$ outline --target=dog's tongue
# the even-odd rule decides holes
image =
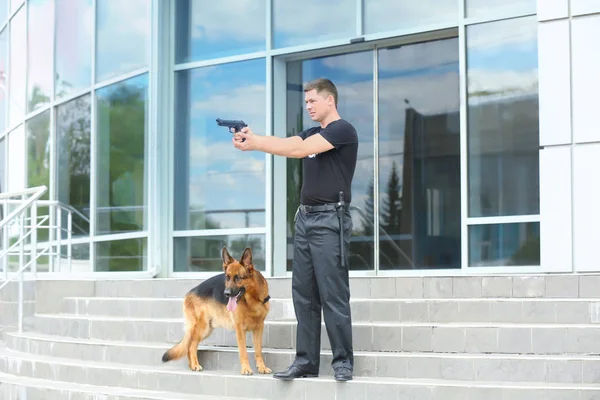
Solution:
[[[228,301],[227,308],[227,310],[234,312],[235,310],[237,306],[236,297],[230,297]]]

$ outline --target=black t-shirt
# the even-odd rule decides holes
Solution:
[[[309,155],[302,160],[303,168],[303,182],[300,200],[303,205],[312,205],[326,203],[336,203],[339,199],[339,192],[343,190],[345,203],[350,203],[352,199],[351,185],[356,165],[358,145],[358,136],[354,127],[347,121],[341,119],[329,123],[325,128],[317,127],[310,128],[298,134],[303,140],[319,132],[334,148],[324,153]]]

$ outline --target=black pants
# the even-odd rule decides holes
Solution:
[[[336,211],[306,212],[299,210],[296,215],[292,285],[292,295],[297,321],[296,359],[294,364],[309,372],[318,372],[320,363],[321,335],[321,308],[323,312],[324,320],[333,355],[332,368],[345,367],[353,369],[352,326],[349,302],[350,298],[348,267],[342,268],[340,254],[339,219]],[[344,211],[344,248],[347,255],[353,224],[349,211]]]

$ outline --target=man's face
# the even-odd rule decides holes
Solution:
[[[319,122],[323,120],[330,112],[332,108],[333,104],[333,96],[329,95],[327,92],[317,93],[316,89],[313,89],[305,93],[306,108],[312,120]]]

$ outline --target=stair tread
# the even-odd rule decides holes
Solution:
[[[263,375],[255,372],[253,376],[243,376],[236,372],[223,370],[205,370],[201,372],[195,372],[176,364],[166,364],[160,367],[143,365],[99,361],[91,363],[84,360],[46,356],[20,352],[8,349],[0,349],[0,358],[11,360],[29,361],[36,364],[48,363],[54,368],[65,365],[91,369],[107,369],[121,371],[126,374],[136,372],[163,373],[161,374],[205,376],[225,378],[229,380],[237,378],[242,379],[253,379],[270,380],[274,379],[271,374]],[[519,388],[562,389],[593,390],[599,390],[598,384],[578,383],[544,382],[466,381],[446,379],[393,378],[387,377],[371,377],[355,376],[352,382],[359,382],[371,384],[384,384],[437,386],[474,387]],[[326,375],[315,378],[303,378],[303,382],[318,381],[334,381],[331,376]]]
[[[460,359],[486,359],[490,358],[505,359],[550,360],[598,360],[598,356],[581,354],[515,354],[493,353],[458,353],[436,352],[398,352],[376,351],[354,351],[355,356],[399,357],[432,358],[430,357]],[[6,332],[7,336],[19,337],[41,341],[60,343],[81,344],[104,346],[120,346],[157,349],[166,349],[176,344],[169,342],[154,342],[110,340],[93,338],[82,338],[45,334],[34,332]],[[237,353],[237,348],[229,346],[207,345],[200,344],[197,349],[202,350]],[[263,353],[268,354],[294,354],[295,350],[291,349],[283,349],[263,347]],[[331,350],[321,350],[321,354],[331,355]],[[252,353],[254,351],[253,347],[249,345],[247,350]]]
[[[246,400],[249,398],[202,395],[192,395],[190,394],[127,388],[108,386],[98,386],[94,385],[51,380],[21,376],[0,372],[0,383],[12,384],[22,387],[31,387],[58,390],[62,392],[77,392],[97,395],[124,396],[152,400]]]
[[[522,322],[463,322],[459,321],[439,322],[406,321],[400,322],[387,322],[360,321],[353,322],[353,326],[394,327],[436,327],[440,326],[445,327],[482,328],[487,327],[510,328],[516,327],[521,328],[579,328],[600,329],[600,324],[590,323],[578,323],[536,322],[532,323]],[[82,315],[67,313],[35,313],[34,316],[38,318],[101,321],[120,321],[141,322],[184,323],[184,318],[141,317],[98,315]],[[296,320],[266,320],[264,324],[271,325],[296,325]],[[324,326],[324,321],[321,322],[322,326]]]

